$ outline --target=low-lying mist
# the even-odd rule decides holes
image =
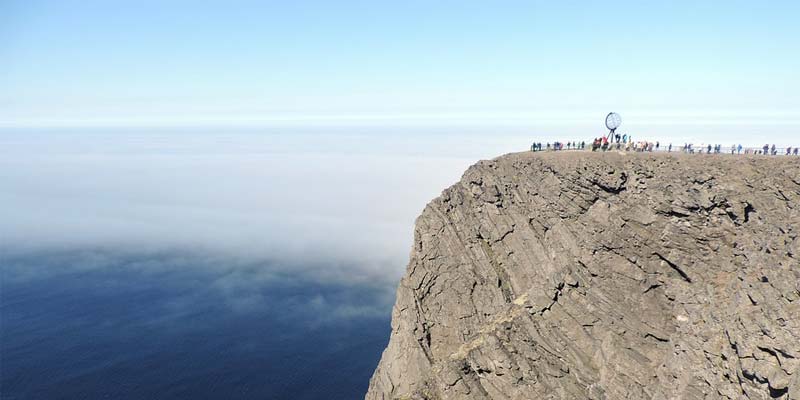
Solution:
[[[378,274],[395,281],[400,275],[409,248],[414,218],[429,200],[458,179],[463,170],[475,160],[526,147],[527,138],[512,137],[492,143],[480,135],[431,134],[327,134],[323,132],[185,132],[95,131],[2,132],[0,168],[0,203],[7,212],[0,229],[3,238],[2,250],[17,255],[52,250],[96,248],[121,249],[126,253],[181,250],[253,262],[271,260],[299,266],[296,272],[319,274],[326,279],[373,281]]]

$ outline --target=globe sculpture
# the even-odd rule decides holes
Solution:
[[[605,123],[606,126],[609,130],[608,138],[611,139],[614,135],[616,130],[621,124],[621,119],[620,115],[614,112],[611,112],[606,116]]]

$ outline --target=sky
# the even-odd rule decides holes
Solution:
[[[796,18],[800,9],[798,2],[704,1],[648,2],[440,1],[436,2],[274,1],[24,1],[4,0],[0,8],[0,127],[209,126],[309,125],[474,126],[542,126],[601,127],[604,114],[613,110],[623,115],[623,128],[679,136],[687,131],[702,132],[714,125],[713,137],[725,138],[721,131],[734,131],[742,137],[767,133],[787,140],[800,134],[800,52],[796,51],[800,33]]]

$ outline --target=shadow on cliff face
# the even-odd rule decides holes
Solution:
[[[344,279],[318,278],[290,271],[310,268],[255,260],[243,261],[217,255],[200,256],[178,251],[144,254],[98,249],[3,256],[1,296],[3,333],[0,348],[3,357],[2,392],[4,398],[209,398],[354,398],[362,396],[387,340],[394,282],[387,281],[354,282]]]

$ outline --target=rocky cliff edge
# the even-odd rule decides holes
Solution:
[[[392,337],[369,384],[368,399],[800,399],[800,159],[789,157],[562,152],[512,154],[471,166],[459,182],[430,203],[417,220],[410,262],[398,289],[392,316]]]

